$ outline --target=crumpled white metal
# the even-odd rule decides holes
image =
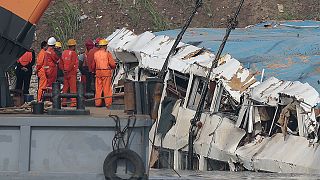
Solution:
[[[286,81],[280,80],[274,77],[272,77],[253,88],[251,92],[251,98],[259,102],[265,103],[272,106],[276,106],[278,102],[280,93],[288,96],[293,97],[297,100],[301,101],[312,107],[316,106],[320,102],[319,93],[311,86],[307,83],[302,83],[298,81]]]
[[[107,38],[109,41],[109,49],[118,60],[125,62],[138,62],[140,68],[151,69],[149,70],[160,71],[167,56],[175,40],[167,36],[162,35],[156,36],[150,32],[146,32],[139,35],[136,35],[131,31],[124,28],[117,30]],[[168,68],[185,74],[192,74],[200,76],[205,76],[210,68],[215,57],[215,55],[211,52],[192,45],[187,44],[180,42],[175,53],[170,59]],[[256,82],[252,74],[240,64],[240,62],[227,54],[221,58],[217,68],[213,70],[212,80],[217,78],[223,81],[225,88],[235,100],[239,102],[241,93],[249,87],[255,82]]]

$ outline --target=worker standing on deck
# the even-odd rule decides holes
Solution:
[[[61,53],[55,50],[55,46],[56,40],[54,37],[50,37],[52,38],[49,38],[47,44],[48,44],[48,48],[46,51],[45,59],[44,62],[45,66],[44,66],[46,74],[47,80],[47,88],[52,88],[53,81],[54,82],[55,82],[57,78],[57,73],[58,69],[57,65],[59,62],[59,58],[60,60]]]
[[[64,75],[64,77],[63,90],[62,88],[63,93],[67,93],[70,88],[70,93],[76,93],[77,89],[76,88],[77,72],[78,66],[78,57],[76,51],[76,40],[72,39],[69,39],[67,43],[68,47],[68,49],[64,51],[63,51],[61,59],[61,67],[63,71]],[[71,103],[71,107],[75,107],[76,106],[76,102],[75,104],[76,99],[75,98],[71,98],[71,101],[74,103]],[[63,101],[62,105],[65,106],[66,106],[66,98],[64,98]]]
[[[63,79],[64,77],[62,69],[60,66],[60,63],[59,62],[61,61],[61,57],[58,61],[58,66],[59,68],[57,70],[57,80],[55,81],[62,83],[63,83]],[[62,49],[62,43],[58,41],[55,43],[55,50],[58,54],[62,54],[63,50]]]
[[[47,86],[47,78],[45,72],[44,65],[44,61],[47,48],[47,42],[45,41],[44,40],[41,44],[41,49],[37,57],[36,66],[36,72],[38,76],[38,90],[37,99],[38,101],[42,101],[42,99],[43,93]]]
[[[17,61],[16,74],[17,80],[16,85],[16,89],[18,89],[22,90],[22,86],[23,88],[23,93],[25,94],[29,94],[30,80],[31,80],[32,72],[32,66],[34,65],[35,61],[35,55],[34,51],[30,49],[30,50],[24,53]]]
[[[81,78],[81,83],[84,85],[85,89],[84,87],[85,92],[90,92],[91,88],[92,77],[92,73],[90,72],[89,71],[88,55],[90,50],[94,47],[94,44],[92,40],[91,39],[87,39],[85,43],[86,48],[85,52],[80,55],[79,56],[79,69],[82,75]]]
[[[87,57],[87,61],[89,70],[89,76],[91,76],[87,80],[88,87],[87,92],[92,92],[93,90],[92,91],[92,87],[91,85],[92,81],[95,82],[94,77],[94,73],[95,73],[93,69],[92,71],[92,64],[94,60],[94,56],[95,52],[97,52],[99,49],[99,41],[103,38],[97,38],[95,41],[95,47],[92,48],[89,52]]]
[[[112,97],[111,99],[112,93],[112,70],[115,69],[116,65],[111,53],[107,51],[108,40],[104,39],[103,39],[99,41],[99,49],[94,55],[94,60],[92,63],[92,69],[95,73],[96,75],[96,79],[95,83],[96,91],[95,98],[101,98],[102,93],[103,91],[104,97],[109,96],[106,98],[104,98],[106,107],[110,109],[112,102]],[[102,100],[100,99],[96,99],[95,104],[96,106],[101,107],[102,105]]]

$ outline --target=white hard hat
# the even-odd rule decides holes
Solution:
[[[57,40],[53,37],[50,37],[48,40],[47,44],[50,46],[51,46],[55,45],[56,41]]]

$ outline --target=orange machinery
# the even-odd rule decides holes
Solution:
[[[9,102],[8,89],[8,83],[4,73],[25,51],[31,47],[33,41],[35,30],[35,26],[44,12],[50,4],[51,0],[0,0],[0,66],[0,107],[7,106]]]

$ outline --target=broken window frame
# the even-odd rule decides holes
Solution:
[[[187,91],[189,83],[189,75],[178,72],[173,70],[169,70],[170,76],[169,80],[167,82],[166,93],[167,91],[167,96],[174,97],[178,99],[180,99],[185,100],[186,94],[187,96]]]
[[[213,159],[212,159],[208,157],[206,157],[205,160],[206,167],[206,171],[230,171],[230,168],[228,163],[226,162]]]
[[[161,147],[154,146],[156,147],[154,147],[159,153],[159,155],[157,160],[153,168],[160,169],[171,169],[173,167],[174,163],[174,150],[169,149]],[[160,163],[163,162],[165,163]],[[166,159],[163,159],[164,158]]]
[[[211,112],[215,113],[219,112],[224,113],[235,113],[235,111],[239,108],[235,101],[227,90],[226,90],[221,81],[215,81],[217,82],[216,85],[213,98],[212,99],[213,102],[212,103],[210,109]],[[228,103],[226,103],[226,105],[231,105],[229,106],[233,109],[232,110],[228,111],[222,111],[221,108],[222,102],[221,102],[223,97],[228,98]]]
[[[187,152],[180,150],[179,151],[179,169],[184,170],[186,170],[188,166],[188,152]],[[193,159],[194,157],[193,163],[194,161],[193,168],[195,170],[199,170],[200,166],[200,156],[198,154],[194,153]]]
[[[190,90],[188,93],[187,108],[194,110],[196,110],[199,104],[201,96],[202,91],[204,87],[203,84],[204,86],[205,77],[204,77],[193,75],[192,78],[190,89]],[[212,105],[212,101],[214,97],[214,94],[215,90],[212,90],[213,95],[208,93],[208,92],[210,89],[208,88],[206,93],[207,93],[205,100],[204,109],[206,111],[210,111],[210,109]],[[209,86],[211,82],[216,84],[216,82],[214,81],[210,81]],[[202,86],[199,90],[199,85],[201,85],[202,83]],[[198,101],[195,100],[198,99]]]
[[[279,118],[279,111],[281,111],[281,107],[277,102],[277,106],[271,106],[267,104],[264,104],[260,102],[254,100],[247,95],[245,95],[242,103],[241,106],[235,126],[241,128],[245,130],[250,134],[255,133],[256,129],[254,128],[255,122],[254,124],[255,113],[256,109],[258,111],[257,107],[274,108],[272,113],[268,113],[271,119],[269,120],[271,124],[270,123],[270,127],[266,126],[268,127],[263,131],[259,132],[259,134],[271,136],[269,135],[273,134],[274,128],[277,118]],[[261,122],[261,128],[264,127]],[[268,123],[268,120],[264,122]],[[250,111],[252,112],[250,114],[249,110]]]

